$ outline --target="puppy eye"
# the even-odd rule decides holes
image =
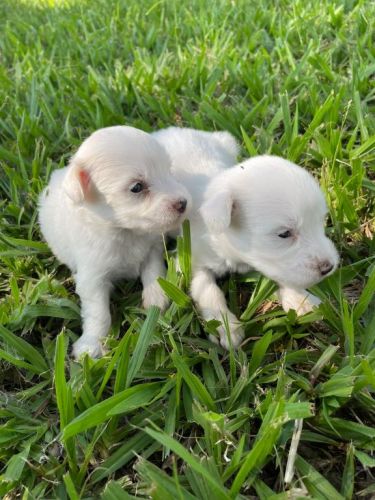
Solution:
[[[292,232],[290,230],[286,230],[285,232],[278,234],[279,237],[284,239],[288,238],[292,236]]]
[[[131,186],[130,191],[133,193],[139,193],[144,190],[145,186],[140,182],[138,182]]]

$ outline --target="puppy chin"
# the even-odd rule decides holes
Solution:
[[[317,274],[311,275],[306,274],[303,276],[297,276],[298,279],[291,279],[292,273],[290,273],[289,277],[279,276],[272,278],[275,281],[281,286],[296,289],[307,289],[317,284],[328,276],[322,276]]]
[[[144,217],[138,220],[133,219],[131,224],[127,221],[121,225],[126,229],[131,229],[135,232],[144,233],[159,234],[168,232],[179,228],[185,218],[185,214],[182,214],[178,216],[173,215],[169,217],[165,217],[161,219],[153,219]]]
[[[250,264],[254,268],[268,278],[272,280],[282,287],[286,287],[296,289],[306,289],[320,282],[324,277],[321,276],[309,269],[304,268],[304,269],[281,268],[278,263],[271,264],[271,262],[263,263],[258,258],[256,262],[253,260]]]
[[[175,230],[179,228],[184,220],[188,217],[188,209],[182,213],[177,212],[179,211],[173,210],[168,209],[161,213],[159,218],[151,219],[149,221],[150,226],[148,230],[151,232],[163,232],[163,233]]]
[[[182,214],[177,217],[175,217],[171,219],[166,220],[160,224],[158,232],[160,232],[164,233],[178,229],[186,218],[186,214]],[[155,229],[157,226],[158,222],[153,222]]]

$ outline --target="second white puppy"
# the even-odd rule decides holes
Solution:
[[[191,223],[193,276],[191,286],[191,293],[204,318],[221,320],[224,325],[219,328],[220,342],[227,349],[229,341],[224,324],[228,321],[232,346],[237,347],[243,338],[243,331],[237,318],[229,311],[223,294],[216,284],[215,276],[220,276],[229,271],[242,272],[254,268],[280,285],[279,295],[284,310],[295,309],[298,314],[304,314],[320,301],[305,290],[333,272],[338,265],[338,254],[332,242],[325,236],[324,226],[327,209],[323,195],[316,180],[305,170],[287,160],[273,156],[260,156],[252,158],[230,168],[236,161],[238,146],[234,138],[227,132],[207,132],[172,127],[152,134],[166,149],[172,160],[172,170],[177,179],[186,186],[193,198],[193,208],[189,217]]]
[[[40,197],[39,219],[43,235],[56,256],[72,270],[76,283],[76,290],[80,297],[83,322],[83,334],[74,345],[73,354],[77,358],[85,352],[96,358],[102,354],[102,338],[107,334],[110,324],[109,296],[113,281],[120,278],[135,278],[140,276],[143,286],[143,306],[158,305],[162,310],[167,304],[167,300],[156,279],[165,274],[161,234],[179,225],[184,217],[190,197],[186,189],[173,178],[170,171],[170,160],[162,146],[149,134],[131,127],[117,126],[98,130],[85,140],[72,159],[69,166],[54,172],[49,184]]]

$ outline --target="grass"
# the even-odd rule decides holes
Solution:
[[[0,5],[0,137],[0,467],[0,497],[7,499],[128,499],[132,498],[179,499],[303,498],[322,499],[371,498],[375,493],[375,301],[374,231],[375,89],[374,3],[363,1],[264,0],[255,2],[221,0],[159,1],[37,1],[3,0]],[[255,273],[229,277],[221,282],[233,310],[242,315],[247,337],[241,350],[227,353],[206,339],[216,324],[202,324],[187,294],[190,272],[188,235],[177,244],[183,274],[177,274],[172,257],[168,262],[168,275],[162,285],[173,301],[163,317],[154,307],[147,313],[141,309],[139,283],[125,282],[117,288],[112,301],[113,325],[105,358],[74,363],[66,353],[80,331],[79,305],[68,269],[58,264],[42,241],[37,223],[37,197],[53,169],[63,166],[80,141],[96,128],[125,122],[148,131],[172,124],[231,131],[242,143],[242,156],[271,152],[292,159],[318,176],[329,202],[329,232],[339,248],[343,264],[338,272],[313,290],[324,300],[319,311],[299,319],[292,313],[284,314],[273,300],[274,285]]]

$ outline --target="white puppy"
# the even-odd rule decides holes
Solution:
[[[250,268],[254,268],[280,285],[279,295],[284,310],[295,309],[299,315],[311,311],[313,306],[319,304],[319,300],[305,290],[334,271],[338,263],[338,254],[332,242],[325,236],[324,226],[327,209],[323,195],[316,181],[307,171],[288,161],[276,156],[260,156],[252,158],[230,168],[236,161],[238,146],[234,138],[227,132],[216,132],[212,133],[172,127],[152,134],[166,149],[172,160],[172,171],[177,179],[186,186],[193,198],[193,206],[190,216],[192,243],[192,258],[193,276],[191,286],[191,294],[204,318],[221,320],[223,324],[219,329],[221,346],[228,348],[229,343],[225,325],[227,321],[233,346],[238,346],[243,337],[243,331],[237,318],[229,311],[223,294],[216,284],[215,277],[230,271],[244,272]]]
[[[40,197],[39,219],[43,235],[59,260],[68,266],[75,275],[77,293],[80,297],[83,322],[83,334],[74,345],[73,353],[77,358],[85,352],[94,357],[102,355],[101,339],[107,334],[110,325],[109,296],[113,281],[120,278],[135,278],[140,276],[143,286],[143,306],[158,305],[162,310],[167,304],[167,300],[156,279],[164,274],[162,234],[180,224],[185,215],[190,196],[184,187],[173,178],[170,172],[170,160],[165,151],[151,135],[131,127],[117,126],[98,130],[83,142],[67,167],[54,172],[49,184]]]

